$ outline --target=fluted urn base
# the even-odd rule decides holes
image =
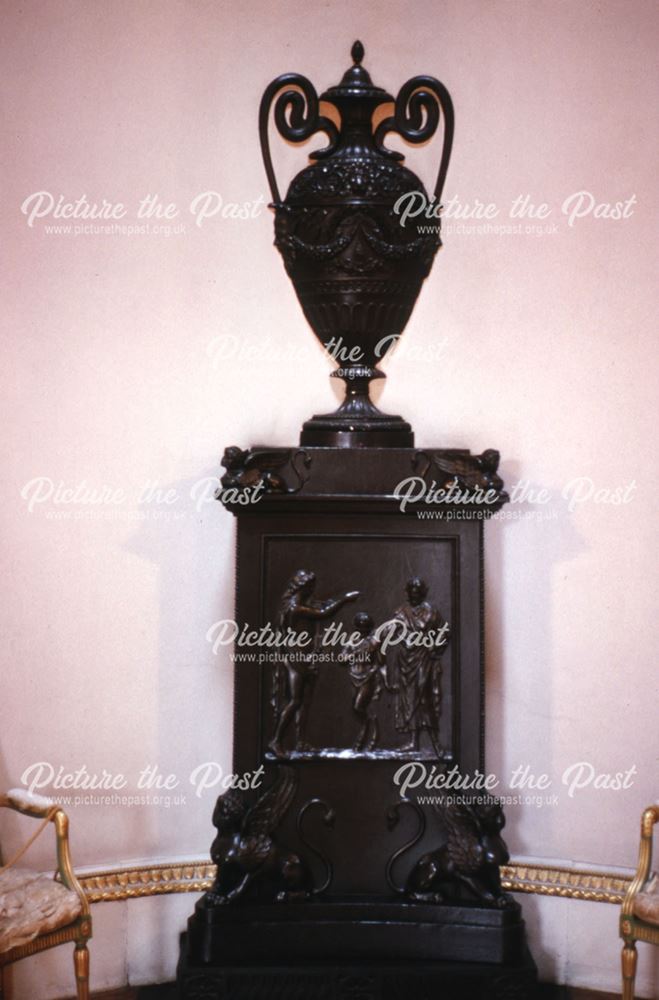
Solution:
[[[352,448],[383,447],[405,448],[414,446],[414,434],[410,424],[400,416],[387,414],[379,410],[371,400],[369,394],[369,381],[386,377],[379,369],[364,365],[338,368],[331,376],[343,379],[346,385],[346,396],[340,407],[332,413],[315,415],[303,425],[300,440],[301,446]]]

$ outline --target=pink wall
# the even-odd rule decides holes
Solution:
[[[506,776],[521,762],[551,776],[559,807],[508,810],[508,842],[513,854],[622,867],[635,864],[638,815],[656,796],[655,550],[650,537],[657,479],[648,453],[655,402],[653,252],[656,248],[656,4],[641,2],[462,0],[399,2],[182,2],[14,2],[4,5],[2,191],[6,360],[3,398],[6,580],[0,785],[16,784],[32,762],[126,774],[131,788],[147,763],[179,777],[186,807],[71,807],[76,861],[92,866],[144,857],[188,857],[208,851],[213,791],[197,799],[187,777],[204,760],[230,767],[231,665],[227,655],[215,657],[204,635],[211,623],[232,613],[233,524],[216,503],[194,506],[189,489],[216,471],[225,444],[295,443],[302,420],[333,401],[328,365],[316,349],[275,250],[258,147],[256,117],[261,91],[280,71],[299,70],[324,88],[344,72],[353,38],[361,36],[375,81],[392,90],[418,71],[438,75],[454,94],[458,132],[444,197],[497,204],[501,224],[518,195],[549,206],[548,232],[503,234],[450,231],[390,371],[382,405],[411,419],[420,445],[500,448],[505,478],[551,492],[548,506],[515,504],[521,514],[542,511],[548,519],[499,521],[488,525],[488,765]],[[545,976],[614,989],[617,982],[616,910],[582,903],[528,899],[527,910]],[[97,909],[96,987],[167,974],[186,907],[179,899],[171,918],[143,917],[141,946],[124,955],[123,935],[152,902]],[[124,203],[123,226],[140,227],[136,206],[149,193],[179,208],[168,235],[149,232],[102,234],[47,232],[69,220],[29,217],[20,206],[42,190],[66,201]],[[570,799],[560,781],[565,768],[583,760],[605,773],[637,769],[625,792],[585,789]],[[96,505],[27,502],[41,476],[63,486],[123,492],[121,503]],[[217,362],[218,339],[229,333],[245,347],[294,345],[304,358]],[[197,227],[188,206],[208,190],[258,209],[246,220],[215,217]],[[580,190],[599,203],[631,202],[625,219],[583,217],[570,226],[562,204]],[[572,512],[562,492],[576,477],[589,477],[597,489],[627,489],[627,504],[581,503]],[[44,962],[23,974],[34,998],[61,995],[69,976]],[[137,503],[147,481],[177,492],[173,505]],[[147,928],[173,942],[162,967],[151,966]],[[302,150],[283,150],[278,161],[285,179],[304,163]],[[433,152],[412,151],[408,162],[430,180]],[[22,836],[12,823],[3,827],[6,847]],[[41,845],[34,862],[48,864]]]

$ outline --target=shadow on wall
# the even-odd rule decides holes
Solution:
[[[213,834],[211,815],[219,787],[208,788],[199,796],[189,779],[202,764],[213,762],[226,774],[232,770],[233,670],[228,646],[217,657],[205,635],[216,620],[233,617],[235,580],[233,519],[212,496],[218,485],[219,462],[198,476],[166,484],[142,504],[145,515],[130,542],[130,551],[159,567],[157,604],[159,609],[157,693],[158,760],[153,762],[162,778],[174,774],[178,783],[172,790],[152,788],[153,797],[160,795],[161,804],[139,809],[143,824],[147,826],[153,858],[208,856]],[[166,940],[167,932],[165,907],[157,911],[165,923],[153,932],[155,940]],[[162,955],[163,973],[169,972],[169,959]],[[196,897],[189,895],[190,913]]]
[[[567,511],[567,503],[550,488],[551,501],[541,505],[531,501],[511,502],[503,508],[502,517],[485,525],[486,691],[489,691],[486,738],[486,771],[501,772],[502,794],[519,794],[508,787],[511,771],[523,762],[513,734],[520,733],[520,746],[532,745],[536,758],[528,762],[535,773],[550,772],[558,753],[555,728],[551,723],[555,709],[551,684],[552,646],[552,587],[557,566],[580,556],[586,548]],[[565,981],[568,946],[568,922],[564,913],[547,925],[547,907],[568,907],[570,900],[547,901],[527,894],[521,900],[541,980],[558,984]],[[521,830],[525,810],[535,806],[507,806],[504,836],[512,856],[547,856],[548,845],[559,843],[563,833],[560,809],[547,806],[537,810],[542,818],[542,839],[531,843]],[[533,639],[522,668],[523,697],[505,697],[511,689],[506,652],[508,637],[519,620],[531,623],[527,634]],[[504,460],[500,471],[509,494],[524,472],[520,462]],[[508,552],[519,553],[523,547],[514,545],[514,533],[527,535],[523,559],[516,555],[513,567]],[[529,712],[523,720],[519,715],[521,704],[538,706],[537,714]],[[530,496],[536,496],[540,487],[530,484]],[[513,745],[503,747],[503,732]],[[524,730],[528,726],[534,730],[532,740]]]
[[[485,526],[486,692],[490,692],[486,734],[486,770],[501,772],[500,794],[520,795],[520,789],[509,789],[510,773],[520,765],[528,763],[533,773],[551,772],[560,750],[556,743],[555,712],[551,682],[553,621],[552,603],[553,587],[557,566],[582,555],[586,548],[558,490],[547,488],[551,499],[544,505],[528,499],[506,504],[500,515]],[[532,856],[557,856],[554,847],[565,833],[561,810],[548,805],[542,807],[518,805],[506,808],[506,841],[513,856]],[[507,662],[507,639],[518,623],[525,626],[529,639],[524,666],[515,665],[519,683],[524,684],[513,699],[504,695],[511,690],[510,678],[511,664]],[[523,838],[520,828],[525,809],[536,809],[542,816],[542,842],[531,843]],[[503,461],[500,471],[510,495],[523,472],[519,462]],[[518,732],[520,745],[532,746],[535,759],[522,760],[514,736]],[[537,497],[540,487],[529,483],[529,498]],[[515,533],[518,539],[524,532],[527,544],[514,546]],[[511,746],[502,746],[503,733],[507,733]],[[515,564],[511,566],[509,552],[516,552]],[[520,705],[524,705],[524,714],[520,715]]]

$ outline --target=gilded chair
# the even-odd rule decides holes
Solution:
[[[659,804],[645,809],[641,819],[641,836],[638,867],[622,905],[620,921],[620,934],[624,941],[622,954],[623,1000],[634,1000],[634,986],[637,960],[636,941],[643,941],[659,945],[659,880],[656,874],[651,873],[653,828],[659,821]]]
[[[0,868],[0,1000],[3,993],[2,984],[5,967],[18,960],[67,942],[75,943],[74,966],[78,1000],[89,1000],[89,955],[87,944],[92,932],[89,904],[72,868],[68,840],[68,817],[64,811],[47,798],[30,795],[22,789],[15,789],[0,797],[0,806],[12,809],[24,815],[43,820],[41,826],[7,866]],[[54,824],[56,836],[57,866],[54,877],[14,866],[40,832],[50,821]]]

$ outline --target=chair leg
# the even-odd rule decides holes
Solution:
[[[12,1000],[14,993],[12,986],[12,965],[6,965],[1,967],[0,968],[0,1000]]]
[[[622,969],[623,985],[622,1000],[634,1000],[634,988],[637,959],[637,950],[634,942],[624,944],[622,955]]]
[[[76,980],[77,996],[78,1000],[89,1000],[89,953],[85,941],[77,944],[74,953],[74,964]]]
[[[13,993],[12,987],[11,966],[6,965],[1,967],[0,968],[0,1000],[11,1000]]]

